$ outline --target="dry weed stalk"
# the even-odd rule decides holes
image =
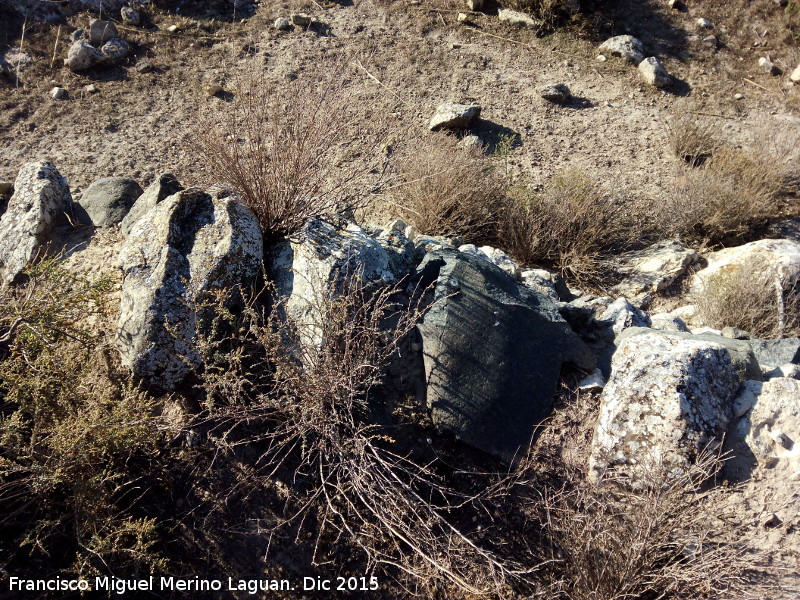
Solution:
[[[387,122],[378,114],[358,115],[356,111],[368,104],[360,100],[361,90],[354,84],[345,59],[338,59],[326,64],[324,72],[315,72],[313,81],[306,76],[277,87],[255,68],[235,85],[233,100],[226,110],[216,111],[201,120],[190,141],[197,149],[199,159],[217,179],[233,186],[258,218],[265,235],[273,236],[296,233],[310,217],[350,212],[365,205],[369,199],[369,193],[382,173],[381,164],[386,156],[378,150],[388,128]]]

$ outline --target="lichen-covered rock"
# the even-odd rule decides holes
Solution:
[[[357,225],[352,223],[343,228],[319,219],[313,219],[293,239],[280,241],[269,252],[269,272],[289,317],[301,327],[300,334],[301,341],[311,347],[319,346],[322,342],[321,313],[325,295],[336,290],[346,277],[357,277],[366,287],[379,286],[395,283],[405,275],[380,243]]]
[[[429,129],[433,131],[441,129],[462,129],[468,127],[474,120],[478,118],[481,112],[481,106],[475,104],[469,105],[454,103],[445,103],[438,107],[429,124]]]
[[[107,59],[101,52],[83,40],[78,40],[71,45],[68,52],[68,57],[64,60],[64,64],[73,71],[77,72],[89,69],[104,63]]]
[[[422,340],[427,386],[427,401],[433,421],[439,428],[449,431],[465,442],[505,460],[510,460],[527,446],[534,427],[549,415],[563,363],[572,363],[589,372],[595,368],[595,358],[561,316],[555,302],[517,282],[510,275],[491,263],[474,255],[451,249],[429,251],[417,270],[421,287],[434,284],[432,304],[418,327]]]
[[[737,480],[746,479],[757,469],[768,469],[781,472],[780,477],[789,478],[800,470],[800,381],[793,378],[774,378],[765,382],[747,381],[733,404],[739,418],[731,429],[726,447],[734,454],[725,466],[726,475]]]
[[[123,363],[142,381],[159,390],[173,390],[201,361],[190,345],[196,334],[196,315],[191,305],[212,290],[251,284],[257,275],[263,258],[262,236],[255,216],[224,188],[201,189],[191,188],[169,197],[143,216],[134,226],[121,251],[119,260],[123,273],[120,313],[117,329],[117,344]]]
[[[140,218],[164,199],[177,193],[183,189],[173,174],[169,173],[164,173],[157,178],[136,200],[131,208],[122,221],[121,227],[123,235],[127,237],[135,224]]]
[[[122,177],[108,177],[93,182],[83,193],[74,208],[75,218],[82,224],[100,227],[110,227],[122,221],[143,191],[136,181]]]
[[[24,165],[18,175],[14,185],[14,193],[9,202],[5,213],[0,218],[0,285],[6,285],[12,282],[37,255],[48,241],[48,237],[57,221],[61,217],[71,201],[71,195],[66,181],[51,162],[37,162]]]
[[[618,298],[596,319],[598,323],[607,325],[613,330],[614,337],[618,336],[626,329],[633,327],[650,327],[651,323],[649,316],[643,311],[635,307],[625,298]]]
[[[643,51],[643,46],[640,40],[630,35],[620,35],[608,39],[599,47],[600,51],[605,52],[614,56],[619,56],[628,62],[637,65],[641,63],[644,58]]]
[[[720,443],[731,418],[731,401],[740,384],[728,350],[720,344],[655,332],[628,337],[619,347],[612,358],[612,374],[601,395],[600,413],[592,442],[590,460],[590,475],[597,479],[607,468],[617,468],[630,477],[634,485],[652,469],[662,467],[679,476],[696,456],[697,452]]]
[[[691,265],[698,261],[699,257],[698,253],[694,250],[677,241],[669,240],[660,242],[642,250],[631,251],[622,255],[615,260],[615,270],[625,278],[611,290],[615,293],[627,297],[634,297],[645,292],[658,292],[662,291],[674,283],[677,278],[684,274]]]

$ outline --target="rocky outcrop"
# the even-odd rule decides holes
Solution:
[[[159,176],[137,199],[129,211],[122,220],[121,227],[123,234],[127,237],[135,224],[140,219],[150,210],[166,198],[175,194],[183,189],[175,177],[170,173],[166,173]]]
[[[421,333],[427,384],[427,401],[434,423],[440,428],[451,432],[466,443],[507,461],[525,450],[534,427],[550,413],[562,364],[570,362],[587,371],[594,369],[594,357],[561,317],[554,301],[519,283],[495,265],[474,255],[450,248],[428,253],[417,270],[421,286],[434,285],[433,302],[418,328]]]
[[[76,219],[83,224],[100,227],[110,227],[121,222],[128,213],[136,200],[142,193],[141,187],[132,179],[121,177],[108,177],[95,181],[85,190],[76,204],[74,210]]]
[[[335,291],[345,278],[356,277],[368,288],[372,285],[376,287],[397,282],[405,273],[402,265],[407,265],[413,248],[398,237],[402,234],[393,231],[397,251],[395,255],[359,226],[352,223],[342,228],[325,221],[316,219],[309,222],[298,235],[278,243],[269,251],[269,272],[287,315],[301,327],[300,340],[311,347],[319,346],[321,342],[321,312],[325,295]]]
[[[747,381],[733,405],[738,419],[730,430],[727,448],[733,455],[725,466],[726,475],[736,480],[748,479],[756,469],[768,469],[782,478],[789,479],[800,471],[800,398],[800,381],[792,378],[775,378],[765,382]]]
[[[7,209],[0,219],[0,285],[6,285],[14,281],[29,263],[35,259],[49,239],[49,235],[57,222],[71,202],[71,195],[66,181],[51,162],[27,163],[20,171],[14,185],[14,193],[9,201]]]
[[[731,403],[740,383],[729,352],[724,346],[709,341],[651,331],[623,339],[612,359],[612,374],[601,395],[600,413],[591,446],[590,473],[593,478],[600,478],[606,469],[615,468],[630,476],[634,485],[647,477],[651,470],[665,468],[678,476],[704,448],[720,444],[731,418]]]
[[[692,265],[700,259],[697,252],[677,241],[670,240],[660,242],[642,250],[633,251],[622,255],[615,260],[615,270],[625,278],[612,289],[613,293],[631,298],[647,292],[659,292],[664,290],[674,283]]]
[[[139,220],[124,243],[119,259],[123,274],[120,313],[117,330],[117,343],[123,364],[130,368],[136,378],[159,390],[173,390],[201,362],[191,346],[197,325],[193,303],[204,298],[209,291],[239,285],[250,285],[258,274],[263,256],[262,236],[255,216],[226,190],[217,187],[207,191],[192,187],[167,198]]]

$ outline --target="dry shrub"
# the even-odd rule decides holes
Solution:
[[[702,167],[686,170],[673,187],[660,207],[660,222],[669,233],[676,234],[688,239],[716,243],[739,239],[743,236],[766,223],[769,219],[780,217],[783,213],[783,206],[778,202],[783,184],[783,169],[778,170],[768,161],[751,153],[728,149],[720,149]]]
[[[529,14],[542,22],[543,26],[547,28],[554,28],[557,24],[565,22],[571,13],[567,5],[576,4],[568,0],[503,0],[500,4],[504,7],[522,11]]]
[[[568,171],[550,180],[543,193],[534,193],[524,187],[516,188],[512,200],[505,209],[499,235],[509,253],[521,264],[540,264],[555,268],[577,280],[601,285],[605,262],[608,257],[629,247],[633,243],[642,241],[647,235],[647,225],[634,202],[628,199],[613,197],[606,192],[600,183],[579,171]]]
[[[796,284],[785,289],[775,275],[775,268],[755,261],[741,266],[733,265],[730,269],[711,278],[695,296],[692,301],[697,306],[698,317],[705,325],[720,329],[727,326],[740,328],[759,338],[771,338],[792,337],[800,335],[800,289]]]
[[[459,147],[457,139],[447,136],[435,136],[427,139],[421,147],[410,148],[403,152],[397,163],[400,181],[391,185],[387,192],[388,199],[396,208],[403,219],[421,233],[431,235],[460,236],[469,241],[481,241],[490,238],[495,232],[505,193],[503,181],[492,162],[484,156],[482,150]]]
[[[711,121],[702,121],[692,117],[678,114],[667,126],[668,140],[671,150],[676,157],[695,167],[701,165],[712,156],[721,145],[719,126]]]
[[[596,486],[583,482],[577,472],[561,489],[544,492],[542,502],[544,525],[549,543],[547,576],[551,597],[573,600],[620,600],[632,598],[665,599],[742,598],[749,585],[747,574],[756,564],[755,557],[746,553],[746,545],[723,519],[729,507],[729,492],[723,487],[703,491],[710,474],[719,470],[720,460],[716,454],[701,454],[693,466],[677,477],[666,468],[653,470],[635,491],[625,488],[625,481],[608,472]]]
[[[260,454],[252,485],[266,487],[276,475],[292,482],[294,506],[282,520],[262,531],[272,534],[313,522],[314,560],[321,563],[359,550],[368,573],[377,568],[391,573],[407,585],[427,589],[447,589],[450,597],[497,592],[516,571],[511,561],[501,559],[454,523],[452,513],[470,503],[470,498],[450,488],[431,465],[398,448],[393,427],[380,427],[372,416],[373,403],[385,369],[403,337],[413,328],[421,312],[398,303],[399,286],[367,291],[357,270],[321,291],[309,324],[296,321],[287,315],[277,298],[273,309],[265,312],[252,303],[241,318],[211,329],[230,332],[223,337],[202,339],[200,344],[207,366],[203,377],[204,401],[216,437],[251,446],[256,440],[267,448]],[[229,355],[228,346],[248,349],[242,354]],[[314,326],[313,342],[302,330]]]
[[[0,544],[5,564],[14,564],[16,572],[34,575],[50,571],[52,557],[58,557],[60,567],[85,576],[106,573],[110,565],[122,572],[146,572],[164,565],[154,545],[159,537],[155,521],[132,510],[145,489],[138,469],[155,450],[160,436],[153,414],[154,402],[129,384],[105,335],[84,325],[92,315],[108,325],[108,296],[112,286],[109,278],[90,282],[68,273],[56,259],[44,261],[26,271],[29,278],[26,287],[2,289],[0,307],[0,494]]]
[[[255,68],[235,85],[233,102],[203,118],[195,129],[191,142],[197,150],[199,160],[217,180],[231,185],[258,218],[265,236],[293,234],[311,217],[345,213],[363,207],[370,198],[369,193],[380,176],[385,155],[379,149],[388,126],[377,110],[365,115],[358,112],[371,103],[360,98],[363,91],[356,83],[345,60],[332,58],[323,69],[278,86]]]

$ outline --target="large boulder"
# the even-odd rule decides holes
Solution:
[[[409,264],[401,258],[405,252],[411,252],[407,245],[398,239],[397,256],[389,249],[390,240],[385,240],[384,245],[353,222],[341,227],[320,219],[313,219],[298,234],[289,239],[280,241],[270,249],[268,269],[286,313],[300,328],[299,333],[301,341],[310,347],[318,347],[322,341],[322,312],[326,294],[335,293],[346,278],[356,277],[368,289],[395,283],[404,276],[403,265]],[[393,237],[400,237],[396,231]]]
[[[616,294],[632,298],[647,292],[659,292],[664,290],[674,283],[692,265],[700,258],[697,252],[677,241],[670,240],[660,242],[642,250],[632,251],[622,255],[615,262],[615,270],[625,278],[611,290]]]
[[[136,200],[121,222],[121,227],[123,234],[127,237],[138,220],[164,199],[177,193],[183,189],[173,174],[169,173],[164,173],[157,178]]]
[[[737,272],[750,273],[760,275],[766,273],[778,279],[785,290],[796,284],[800,278],[800,243],[787,239],[765,239],[748,243],[738,247],[726,248],[710,254],[707,258],[707,266],[695,274],[690,282],[690,293],[697,295],[702,294],[706,289],[713,288],[716,282]]]
[[[51,162],[36,162],[24,165],[18,175],[14,185],[14,193],[9,201],[6,212],[0,218],[0,285],[6,285],[14,281],[29,263],[34,260],[49,240],[49,236],[54,226],[71,203],[71,195],[66,181]]]
[[[606,469],[615,468],[630,477],[633,485],[641,484],[654,469],[664,469],[679,477],[700,451],[719,446],[731,418],[731,402],[740,384],[729,351],[721,344],[652,331],[628,337],[621,343],[612,360],[612,374],[602,393],[599,417],[592,442],[590,460],[590,476],[595,479],[600,478]]]
[[[209,291],[254,283],[263,259],[262,236],[255,216],[223,187],[206,190],[195,188],[182,191],[164,200],[137,222],[123,246],[119,259],[123,274],[120,313],[117,329],[117,344],[123,364],[132,370],[134,376],[156,389],[166,391],[175,389],[201,360],[192,348],[197,326],[196,313],[191,304],[206,298]]]
[[[595,367],[594,357],[561,316],[555,303],[549,298],[519,283],[510,275],[484,259],[451,248],[428,252],[418,269],[421,286],[433,285],[433,302],[418,327],[421,334],[427,384],[427,401],[434,423],[440,428],[451,432],[467,443],[507,461],[524,452],[535,426],[549,415],[563,363],[572,363],[589,372]]]
[[[758,469],[766,469],[784,479],[789,479],[800,471],[800,381],[792,378],[775,378],[765,382],[747,381],[733,404],[738,418],[731,428],[726,445],[732,456],[725,466],[726,475],[735,480],[747,479]]]
[[[762,380],[762,371],[748,341],[737,340],[712,333],[693,334],[688,332],[672,331],[658,331],[662,335],[680,339],[690,340],[721,345],[728,350],[731,360],[740,382],[748,380]],[[616,352],[628,338],[641,335],[645,335],[654,332],[652,328],[632,327],[625,330],[621,335],[616,338],[614,351]]]
[[[141,188],[135,180],[122,177],[108,177],[95,181],[85,190],[80,198],[76,203],[74,209],[76,219],[82,224],[100,227],[110,227],[121,222],[128,213],[136,200],[143,193]]]

